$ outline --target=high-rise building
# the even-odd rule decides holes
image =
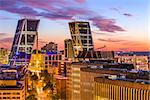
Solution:
[[[75,22],[70,22],[69,25],[71,35],[72,39],[73,50],[74,52],[74,56],[77,57],[79,53],[79,51],[87,51],[94,50],[94,46],[91,32],[90,27],[90,26],[89,22],[77,21]]]
[[[73,50],[72,40],[70,39],[65,39],[64,42],[64,47],[65,45],[64,50],[65,58],[69,59],[68,60],[73,58],[74,57]]]
[[[10,62],[11,66],[13,64],[17,64],[19,65],[21,61],[21,64],[25,64],[24,61],[25,63],[27,59],[27,55],[30,55],[32,52],[33,47],[38,34],[37,33],[38,26],[39,22],[39,20],[33,19],[21,19],[20,21],[19,19],[17,26],[16,31],[13,42],[11,50],[10,58]],[[17,63],[14,63],[15,62]]]
[[[79,65],[82,63],[67,63],[67,79],[68,77],[67,84],[67,100],[81,100],[81,96],[80,93],[81,95],[80,90],[80,68],[83,67],[87,67],[83,65]]]
[[[41,50],[43,52],[57,52],[57,44],[56,44],[53,42],[49,42],[49,43],[42,47]]]
[[[130,70],[134,68],[133,65],[127,64],[123,64],[111,63],[113,62],[108,63],[103,61],[99,61],[99,64],[97,61],[93,62],[92,60],[92,63],[88,62],[77,62],[67,63],[67,79],[68,77],[67,84],[67,99],[70,100],[93,100],[94,92],[94,77],[103,75],[104,74],[110,74],[114,75],[126,74],[127,69],[129,69]]]
[[[66,85],[67,77],[65,77],[61,75],[54,75],[54,76],[56,80],[56,89],[58,94],[60,94],[60,99],[62,100],[66,100]]]
[[[113,62],[114,60],[114,52],[112,51],[87,51],[89,52],[85,51],[80,51],[78,56],[75,58],[79,61],[96,61],[94,60],[101,61],[99,60],[103,61],[101,60],[107,61],[108,61],[108,60]]]
[[[9,52],[8,54],[8,49],[2,48],[0,48],[0,64],[8,64],[8,58]]]

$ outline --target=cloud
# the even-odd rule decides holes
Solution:
[[[112,36],[114,34],[109,33],[105,33],[98,30],[99,31],[92,31],[93,34],[101,35]]]
[[[0,33],[0,37],[7,36],[7,33]]]
[[[117,8],[110,8],[110,10],[117,11],[115,12],[121,13],[119,9]]]
[[[101,30],[102,31],[111,32],[122,31],[126,31],[124,29],[117,25],[116,24],[115,20],[113,19],[106,19],[102,17],[96,17],[94,18],[90,18],[90,20],[94,23],[92,24]]]
[[[10,49],[12,44],[13,37],[7,37],[5,38],[0,38],[0,47],[6,48]]]
[[[100,38],[97,40],[107,42],[121,42],[126,40],[116,40],[115,38],[115,40],[108,38],[110,39],[104,39]]]
[[[123,45],[127,45],[126,44],[133,46],[141,45],[142,44],[138,41],[125,41],[121,44]]]
[[[133,15],[129,13],[124,13],[123,15],[125,16],[132,17]]]
[[[0,20],[18,20],[16,18],[10,17],[0,16]]]
[[[52,20],[69,20],[69,21],[75,18],[79,18],[77,17],[80,16],[86,17],[85,20],[87,20],[91,21],[93,25],[97,27],[100,31],[110,32],[125,31],[121,26],[117,25],[115,20],[113,19],[108,19],[104,17],[101,17],[101,15],[98,15],[94,12],[88,9],[77,5],[77,3],[84,3],[87,1],[85,0],[76,0],[72,1],[64,0],[35,0],[0,0],[1,1],[0,6],[0,10],[3,10],[12,13],[18,14],[22,16],[43,17]]]
[[[73,0],[79,3],[85,3],[87,1],[85,0]]]
[[[121,9],[115,8],[110,8],[110,9],[119,13],[123,15],[128,17],[132,17],[133,15],[129,13],[125,13],[121,11],[119,10]]]
[[[68,2],[63,1],[62,3],[62,1],[58,2],[58,0],[56,3],[56,0],[43,0],[45,1],[39,0],[35,2],[35,0],[14,0],[14,2],[12,2],[9,0],[3,0],[1,1],[2,3],[0,9],[3,10],[13,13],[20,14],[18,15],[33,16],[40,16],[50,19],[71,20],[72,18],[73,17],[77,15],[84,14],[88,11],[87,10],[81,9],[77,7],[65,7],[67,3]],[[43,10],[42,12],[38,12],[35,8]],[[22,6],[18,6],[21,2]],[[60,9],[60,7],[57,6],[59,6],[62,5]],[[55,4],[55,6],[53,5],[51,4]],[[46,3],[49,2],[51,3]]]
[[[38,42],[42,44],[46,44],[48,42],[43,39],[39,39]]]
[[[7,38],[2,38],[1,37],[0,42],[5,42],[3,43],[8,42],[12,42],[13,38],[14,37],[5,37]]]
[[[118,51],[126,51],[130,48],[119,48]]]

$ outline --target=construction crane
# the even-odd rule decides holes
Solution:
[[[106,48],[106,45],[103,46],[95,49],[96,50],[102,49]]]

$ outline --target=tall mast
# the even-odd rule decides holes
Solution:
[[[36,54],[38,54],[38,32],[36,32],[36,37],[37,35],[36,42]]]

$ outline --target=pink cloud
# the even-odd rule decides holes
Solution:
[[[85,3],[87,1],[85,0],[75,0],[76,2],[81,3]]]
[[[10,48],[12,44],[13,37],[8,37],[4,38],[0,38],[0,47],[6,48],[10,49]]]
[[[96,17],[94,18],[90,18],[90,20],[94,23],[92,24],[101,30],[102,31],[111,32],[122,31],[126,31],[124,29],[117,25],[116,24],[115,20],[113,19],[107,19],[100,17]]]
[[[115,20],[111,19],[107,19],[102,17],[99,15],[95,15],[95,12],[91,11],[91,10],[79,7],[76,7],[76,3],[71,2],[64,0],[56,1],[58,0],[36,0],[36,3],[35,0],[13,0],[13,3],[12,0],[2,0],[1,3],[0,10],[9,11],[7,12],[15,13],[20,15],[31,16],[39,16],[50,19],[51,20],[71,20],[77,16],[84,16],[88,17],[85,19],[92,21],[93,25],[96,26],[99,30],[108,32],[125,31],[124,29],[117,25],[116,24]],[[85,2],[85,0],[76,0],[76,2]],[[40,9],[41,10],[40,12],[36,9]],[[71,5],[73,6],[70,6]]]
[[[126,40],[116,40],[115,38],[115,40],[108,38],[110,39],[104,39],[100,38],[97,40],[107,42],[122,42]]]

